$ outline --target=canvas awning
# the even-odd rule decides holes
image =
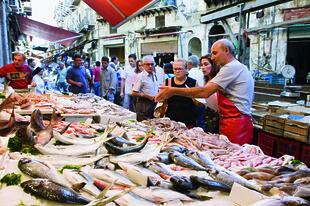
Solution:
[[[117,27],[123,24],[135,16],[142,12],[147,8],[151,6],[155,3],[159,1],[160,0],[85,0],[83,1],[100,15],[108,22],[114,27]]]
[[[65,46],[69,46],[70,45],[81,36],[80,34],[63,29],[36,21],[22,16],[17,16],[20,30],[20,32],[25,34],[29,36],[32,36],[40,38],[49,41],[61,44]]]

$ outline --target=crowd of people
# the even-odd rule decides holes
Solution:
[[[250,109],[253,98],[253,80],[247,68],[234,58],[234,48],[231,42],[225,38],[214,43],[211,49],[211,55],[200,56],[192,55],[187,59],[178,59],[173,62],[166,62],[162,68],[156,65],[152,55],[148,55],[139,60],[135,54],[130,54],[127,58],[128,64],[122,68],[117,57],[110,57],[104,56],[92,66],[89,61],[83,59],[81,55],[77,54],[72,57],[72,63],[60,61],[56,68],[46,67],[36,67],[33,60],[27,60],[28,65],[24,64],[26,57],[20,53],[14,54],[13,63],[0,67],[0,77],[5,77],[10,86],[17,89],[35,88],[36,93],[43,94],[48,89],[53,89],[65,93],[71,92],[75,94],[82,93],[93,93],[136,113],[138,121],[154,118],[154,112],[157,102],[166,101],[167,105],[165,116],[173,120],[183,122],[189,128],[198,126],[209,132],[218,132],[216,128],[206,127],[205,121],[206,115],[220,122],[219,131],[232,138],[234,142],[240,142],[240,133],[245,133],[243,128],[227,128],[230,123],[239,123],[251,130],[251,120]],[[242,143],[249,142],[252,135],[247,138],[242,138]],[[205,103],[198,102],[196,98],[205,98]]]

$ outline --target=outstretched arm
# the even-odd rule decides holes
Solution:
[[[164,100],[169,98],[174,95],[182,96],[192,98],[207,98],[214,93],[220,89],[220,85],[219,87],[217,84],[210,82],[204,87],[200,87],[184,88],[180,88],[164,86],[161,86],[158,94],[156,97],[156,101],[160,101],[158,102],[164,101]]]

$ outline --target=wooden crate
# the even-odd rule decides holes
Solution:
[[[284,118],[280,118],[279,115],[266,115],[264,118],[263,130],[269,133],[274,134],[278,136],[283,136],[285,123],[286,119]]]
[[[294,139],[301,142],[308,142],[309,140],[309,124],[301,122],[288,119],[285,122],[284,131],[284,135],[282,136],[292,139]]]

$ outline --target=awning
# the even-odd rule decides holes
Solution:
[[[147,8],[160,0],[85,0],[83,1],[87,4],[100,15],[108,22],[114,27],[118,27],[145,10]]]
[[[36,37],[53,42],[61,44],[65,46],[69,46],[73,42],[81,36],[80,34],[73,32],[60,28],[48,25],[22,16],[18,16],[19,27],[21,32],[29,36],[33,36]]]

